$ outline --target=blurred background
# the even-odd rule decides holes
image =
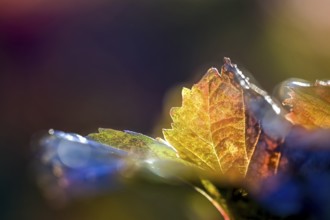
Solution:
[[[160,127],[169,126],[167,113],[170,106],[179,105],[181,93],[178,88],[182,85],[190,86],[200,78],[210,66],[221,67],[223,56],[228,56],[252,74],[263,88],[271,93],[278,83],[292,77],[310,80],[330,78],[330,2],[325,0],[258,1],[228,0],[175,0],[159,1],[143,0],[139,1],[127,0],[59,0],[55,1],[25,0],[0,0],[0,194],[0,219],[112,219],[155,219],[205,219],[205,215],[195,210],[202,209],[211,218],[217,218],[211,206],[191,190],[182,187],[162,186],[161,190],[156,186],[138,188],[128,193],[124,192],[77,202],[65,208],[55,210],[49,206],[36,186],[30,167],[32,157],[30,141],[34,133],[51,128],[86,135],[100,127],[108,127],[116,129],[127,129],[151,135],[160,135]],[[174,102],[171,97],[177,97]]]

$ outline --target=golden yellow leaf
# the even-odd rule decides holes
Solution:
[[[289,99],[284,100],[284,105],[289,105],[291,108],[291,112],[285,116],[289,119],[292,123],[304,126],[304,127],[309,129],[318,128],[330,128],[330,85],[312,85],[310,86],[298,86],[290,87]]]
[[[172,109],[170,114],[173,120],[172,129],[167,129],[163,130],[165,139],[178,151],[180,157],[193,163],[204,169],[213,171],[222,174],[228,174],[240,177],[245,177],[247,173],[250,161],[258,141],[259,132],[252,132],[250,135],[246,128],[247,119],[245,109],[244,96],[242,88],[233,82],[230,74],[224,73],[220,74],[215,68],[211,68],[201,80],[190,89],[184,88],[182,91],[183,100],[182,107]],[[255,138],[249,138],[252,134]],[[259,126],[254,129],[258,130]]]
[[[280,159],[279,147],[283,139],[283,132],[273,131],[272,122],[280,117],[280,109],[266,92],[250,82],[237,67],[235,64],[231,64],[230,59],[226,58],[220,74],[216,68],[209,69],[202,79],[190,89],[182,88],[182,106],[171,109],[170,115],[173,121],[171,129],[164,129],[163,132],[166,142],[159,141],[137,133],[116,131],[111,129],[102,129],[96,134],[88,135],[93,139],[102,143],[130,152],[141,159],[153,158],[174,160],[185,166],[202,169],[198,176],[209,177],[213,180],[214,173],[217,181],[218,175],[233,180],[242,180],[251,189],[258,186],[258,181],[276,173]],[[225,199],[210,180],[201,179],[203,188],[196,186],[194,188],[212,202],[222,215],[224,219],[232,219]],[[265,126],[267,122],[271,122],[269,126]],[[182,177],[180,172],[178,176]],[[163,169],[168,170],[168,167]]]

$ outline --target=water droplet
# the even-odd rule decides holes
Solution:
[[[59,158],[62,162],[64,164],[69,167],[73,168],[77,168],[84,167],[87,163],[89,159],[91,153],[91,149],[87,146],[78,142],[67,141],[71,139],[67,136],[68,140],[61,140],[58,145],[58,149],[57,151]]]

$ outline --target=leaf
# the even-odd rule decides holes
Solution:
[[[60,204],[62,205],[74,198],[89,196],[95,193],[104,192],[104,190],[114,190],[121,185],[121,171],[130,168],[132,164],[123,164],[128,154],[124,151],[114,148],[109,147],[100,143],[87,139],[77,134],[64,132],[51,129],[47,132],[43,133],[33,138],[32,142],[38,151],[39,159],[35,162],[34,166],[37,172],[38,184],[44,191],[46,197],[51,198],[51,203]]]
[[[195,165],[186,161],[179,157],[175,149],[166,142],[160,138],[154,139],[142,134],[130,131],[121,131],[110,129],[99,128],[99,133],[94,133],[87,136],[88,138],[106,145],[111,149],[119,149],[125,152],[128,152],[128,157],[125,159],[133,159],[133,161],[147,169],[158,176],[176,181],[184,181],[193,179],[195,180],[197,175],[201,170]]]
[[[172,108],[170,113],[173,120],[172,129],[167,129],[163,130],[164,136],[169,143],[176,148],[181,158],[196,164],[204,169],[209,170],[223,174],[237,175],[241,177],[245,177],[253,153],[258,139],[254,139],[252,146],[246,141],[246,137],[249,135],[246,131],[246,120],[243,90],[232,82],[230,78],[227,74],[220,75],[216,68],[211,68],[201,80],[201,81],[193,86],[191,90],[186,88],[182,89],[183,103],[181,108]]]
[[[172,108],[170,113],[173,120],[172,128],[163,130],[166,142],[159,141],[137,133],[127,131],[123,132],[110,129],[101,129],[99,133],[89,135],[90,138],[113,147],[129,152],[144,160],[150,158],[167,159],[175,159],[184,165],[201,168],[204,172],[194,176],[203,178],[202,183],[206,191],[196,186],[196,190],[201,193],[214,204],[225,219],[229,219],[231,215],[227,207],[226,198],[221,196],[213,183],[204,179],[216,180],[220,177],[226,177],[226,181],[232,181],[243,180],[243,182],[234,182],[239,185],[247,183],[250,188],[258,186],[258,181],[276,173],[279,164],[280,154],[278,150],[282,137],[277,137],[278,129],[275,133],[272,129],[262,129],[262,124],[267,124],[269,120],[277,120],[279,108],[267,93],[251,83],[235,65],[230,63],[230,59],[225,58],[225,63],[221,70],[221,75],[216,68],[211,68],[198,83],[190,89],[184,88],[182,92],[182,107]],[[175,175],[185,182],[185,178],[181,178],[183,173],[176,172]],[[167,166],[166,170],[171,171]]]
[[[291,112],[285,116],[290,121],[295,124],[301,125],[306,128],[310,129],[317,128],[330,128],[330,84],[326,85],[318,84],[315,85],[307,86],[293,86],[289,87],[290,91],[290,98],[284,100],[283,104],[291,107]]]
[[[143,166],[159,176],[169,179],[174,178],[191,185],[190,180],[196,181],[196,177],[200,179],[204,189],[194,185],[194,188],[212,202],[225,219],[232,218],[228,201],[228,194],[225,198],[211,181],[218,181],[217,176],[226,177],[226,185],[234,179],[244,180],[240,182],[235,182],[235,186],[258,187],[258,181],[276,173],[279,164],[280,156],[279,147],[283,138],[283,132],[278,131],[280,123],[276,122],[277,129],[273,129],[264,125],[271,124],[280,117],[280,109],[266,92],[249,82],[249,78],[244,76],[237,66],[231,63],[229,58],[225,58],[225,63],[221,70],[221,75],[216,68],[209,69],[202,79],[190,89],[184,88],[182,92],[182,107],[171,108],[171,116],[173,120],[172,128],[163,130],[165,141],[151,138],[142,134],[129,131],[121,131],[100,128],[98,133],[89,134],[88,138],[109,146],[109,149],[115,150],[119,149],[129,153],[125,159],[137,158],[134,162],[151,165]],[[192,171],[193,179],[185,176],[186,171]],[[196,167],[201,168],[203,172],[194,172]],[[243,205],[249,213],[251,209]],[[212,175],[208,172],[203,171],[211,171]],[[180,163],[171,163],[175,161]]]
[[[175,150],[170,146],[158,140],[149,137],[142,134],[130,131],[125,131],[125,132],[112,129],[99,128],[99,133],[93,133],[86,136],[91,139],[106,145],[126,151],[141,159],[163,159],[180,160]]]

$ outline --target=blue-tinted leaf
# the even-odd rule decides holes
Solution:
[[[129,165],[125,160],[127,157],[127,152],[114,148],[99,143],[85,138],[80,135],[51,130],[41,138],[38,142],[40,150],[40,162],[37,167],[38,171],[39,182],[49,197],[57,199],[64,200],[72,197],[79,196],[116,188],[119,186],[120,172]]]

